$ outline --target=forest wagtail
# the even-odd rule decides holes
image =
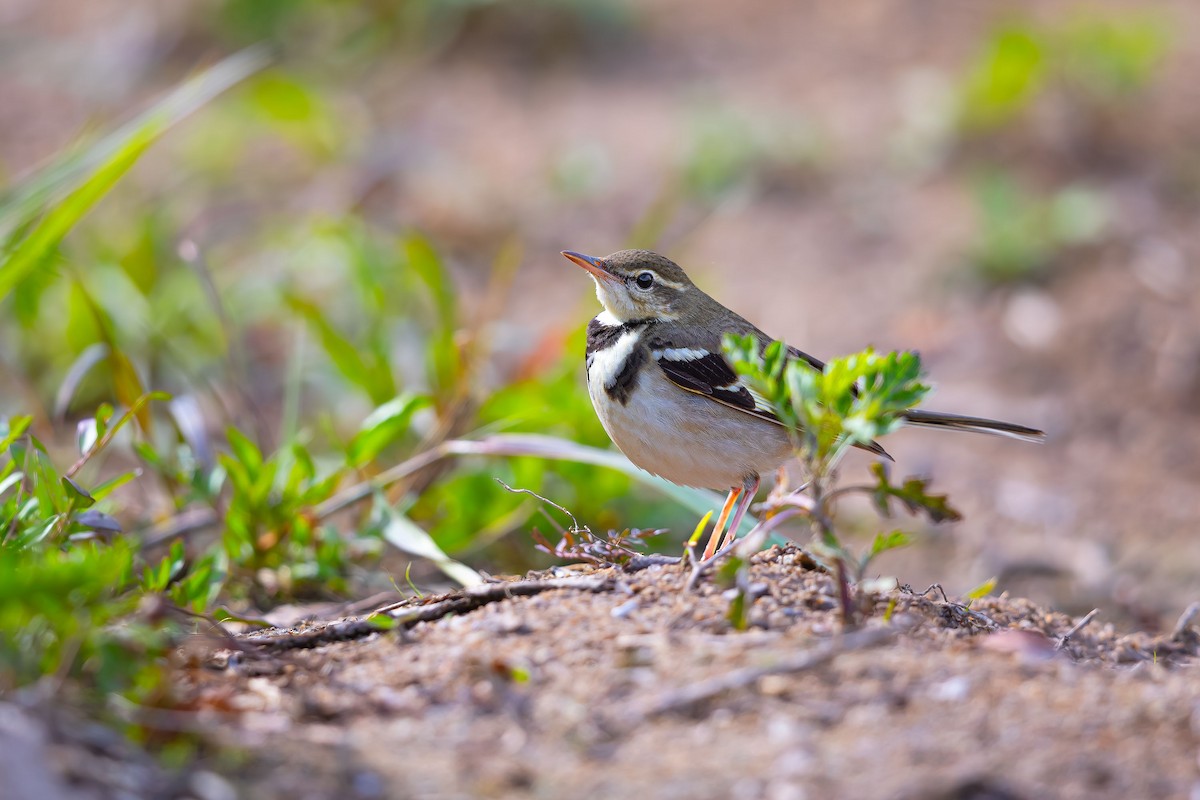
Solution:
[[[765,473],[776,470],[794,455],[793,444],[781,422],[742,382],[722,353],[723,334],[754,335],[764,347],[772,340],[758,328],[696,287],[676,263],[649,250],[623,250],[601,259],[566,250],[561,254],[591,274],[603,311],[590,322],[587,331],[586,370],[589,393],[599,419],[614,443],[638,467],[680,485],[730,491],[706,546],[704,558],[712,556],[728,521],[727,542],[733,539]],[[911,409],[903,414],[907,424],[998,435],[1039,443],[1045,436],[1040,430],[1001,421]],[[823,371],[823,361],[789,346],[789,355]],[[885,457],[884,449],[873,443],[865,448]]]

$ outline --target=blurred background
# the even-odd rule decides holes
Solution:
[[[102,501],[109,515],[162,545],[183,535],[193,558],[216,529],[260,601],[312,592],[354,594],[403,578],[405,560],[390,565],[378,536],[398,519],[420,526],[448,556],[489,572],[517,571],[552,563],[532,546],[530,526],[552,533],[532,497],[507,493],[492,478],[546,494],[594,529],[671,528],[657,546],[675,551],[700,514],[617,470],[534,458],[466,457],[409,475],[388,498],[391,512],[344,516],[339,527],[292,530],[293,520],[348,486],[453,437],[529,431],[607,448],[584,391],[581,326],[598,310],[589,280],[557,254],[565,248],[601,255],[632,245],[657,249],[683,265],[701,286],[769,332],[824,359],[864,348],[919,350],[937,390],[928,407],[1044,426],[1047,445],[910,430],[888,440],[898,474],[928,474],[965,514],[964,523],[928,530],[877,568],[919,588],[934,580],[959,593],[995,575],[1000,590],[1138,625],[1161,625],[1197,597],[1200,571],[1200,298],[1196,217],[1200,201],[1200,6],[1186,2],[948,2],[885,0],[835,4],[698,0],[409,0],[193,0],[3,0],[0,4],[0,173],[10,246],[90,186],[60,178],[106,164],[113,178],[63,239],[0,283],[0,416],[28,413],[54,464],[74,462],[77,428],[106,403],[128,407],[144,390],[170,391],[121,450],[79,474],[94,484],[137,467],[142,472]],[[270,61],[212,99],[184,82],[254,44]],[[193,113],[144,146],[114,150],[110,131],[180,111],[160,104],[173,91]],[[171,528],[182,513],[216,513],[195,535]],[[862,509],[863,538],[884,524]],[[848,481],[865,472],[866,459],[846,464]],[[301,549],[271,555],[284,534]]]

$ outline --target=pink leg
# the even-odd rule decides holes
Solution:
[[[749,506],[752,502],[760,485],[760,478],[756,475],[752,480],[748,480],[743,488],[744,492],[737,506],[732,519],[726,531],[725,536],[721,544],[722,549],[736,539],[741,522]]]
[[[721,537],[721,533],[737,500],[743,491],[743,487],[734,487],[730,492],[725,502],[715,525],[706,545],[703,557],[705,559],[710,558],[717,548],[717,544]]]

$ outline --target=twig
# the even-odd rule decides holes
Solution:
[[[585,526],[581,527],[576,518],[569,510],[553,501],[527,488],[515,488],[509,485],[499,478],[494,478],[494,480],[510,493],[519,494],[528,494],[549,505],[559,510],[572,520],[572,526],[571,531],[576,533],[586,531],[590,532],[590,529]],[[551,520],[552,524],[558,525],[552,519]]]
[[[620,567],[626,572],[635,572],[643,570],[653,566],[662,565],[666,566],[677,565],[681,563],[682,557],[663,555],[665,554],[641,554],[639,553],[630,558],[631,559]]]
[[[1178,642],[1183,640],[1193,625],[1197,617],[1200,616],[1200,602],[1194,602],[1187,607],[1174,626],[1171,639]]]
[[[740,668],[726,674],[700,681],[662,695],[646,708],[632,710],[626,713],[623,721],[631,725],[662,715],[691,709],[722,694],[751,686],[766,676],[800,673],[823,666],[842,654],[874,647],[891,641],[912,626],[897,624],[886,627],[877,627],[862,629],[834,638],[801,653],[790,655],[768,666]]]
[[[89,448],[63,475],[68,478],[72,478],[94,456],[106,447],[125,424],[135,417],[143,407],[153,400],[167,399],[170,395],[160,392],[148,392],[139,397],[131,406],[116,422],[109,426],[104,435]]]
[[[916,592],[912,590],[911,586],[907,585],[900,587],[901,591],[911,595],[926,596],[931,592],[936,591],[941,595],[943,602],[949,604],[950,602],[944,589],[940,583],[934,583],[921,592]]]
[[[150,550],[175,539],[217,525],[220,520],[216,510],[206,507],[197,507],[185,510],[150,528],[144,535],[140,546],[142,550]]]
[[[927,610],[927,606],[933,606],[943,622],[951,623],[959,627],[970,627],[964,623],[969,622],[986,630],[997,630],[1000,626],[988,616],[980,612],[972,610],[966,605],[949,600],[944,588],[937,582],[920,592],[916,592],[907,584],[900,587],[900,591],[917,599],[916,606],[923,611]],[[942,598],[942,603],[926,596],[935,590]]]
[[[1055,648],[1057,650],[1061,650],[1069,643],[1070,639],[1086,627],[1098,614],[1100,609],[1096,608],[1087,614],[1082,618],[1071,628],[1059,638]]]
[[[381,616],[391,619],[396,627],[410,627],[420,622],[436,620],[451,614],[468,612],[491,603],[518,596],[529,596],[552,590],[569,590],[599,592],[611,591],[617,584],[612,578],[589,577],[576,577],[550,580],[525,580],[478,585],[416,605],[409,600],[383,607],[362,618],[331,623],[318,630],[303,633],[263,634],[250,634],[239,637],[241,641],[264,650],[274,652],[315,647],[324,644],[364,637],[382,629],[374,619]]]

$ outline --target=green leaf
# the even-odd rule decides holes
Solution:
[[[171,126],[219,94],[260,68],[266,62],[262,52],[251,50],[231,56],[178,88],[134,122],[80,154],[71,154],[38,174],[28,182],[0,196],[0,230],[7,228],[6,252],[0,259],[0,302],[30,275],[51,265],[58,246],[69,232]],[[42,215],[46,205],[63,192],[69,193]]]
[[[873,558],[882,553],[891,550],[906,547],[911,543],[912,539],[911,535],[901,530],[894,530],[888,533],[881,533],[876,535],[869,552],[869,558]]]
[[[913,514],[922,513],[934,523],[958,521],[962,518],[960,513],[949,505],[947,496],[930,494],[926,491],[930,481],[924,479],[908,478],[900,488],[890,484],[885,465],[878,462],[871,465],[871,470],[876,479],[876,484],[873,489],[872,498],[876,507],[883,516],[890,516],[890,500],[897,499]]]
[[[375,512],[381,517],[383,537],[387,542],[403,552],[429,560],[448,576],[462,585],[471,586],[483,583],[483,578],[474,570],[448,557],[438,546],[431,536],[405,515],[396,510],[382,495],[377,494],[375,501]]]
[[[381,631],[387,631],[395,629],[399,624],[396,619],[386,614],[381,614],[377,613],[370,616],[366,619],[367,624]]]
[[[699,541],[714,513],[714,510],[710,509],[699,521],[695,527],[692,534],[687,541],[688,547],[694,547]]]
[[[115,412],[113,406],[108,403],[102,403],[98,408],[94,417],[97,435],[102,437],[108,432],[108,427]]]
[[[130,408],[143,431],[150,432],[151,418],[148,402],[138,400],[147,396],[142,380],[131,360],[120,350],[111,348],[108,359],[114,392],[119,402]]]
[[[732,555],[724,561],[717,570],[715,576],[715,582],[718,586],[727,587],[731,587],[736,584],[740,573],[748,566],[744,559],[736,555]]]
[[[994,591],[997,585],[997,577],[992,577],[986,581],[971,590],[967,594],[967,598],[972,601],[980,599],[989,595]]]
[[[247,472],[251,480],[258,474],[264,464],[262,452],[251,440],[234,427],[229,427],[227,431],[227,439],[231,450],[236,460]]]
[[[748,604],[745,590],[738,588],[729,605],[726,617],[733,628],[738,631],[745,631],[749,626],[749,602]]]
[[[433,298],[442,328],[450,329],[454,327],[456,314],[456,296],[454,286],[438,253],[425,238],[415,234],[407,237],[404,241],[404,250],[408,265],[429,289]]]
[[[0,452],[4,452],[18,439],[22,436],[29,427],[33,419],[32,415],[25,415],[23,416],[15,416],[6,421],[0,419]]]
[[[10,474],[0,481],[0,498],[10,489],[15,486],[19,485],[25,474],[19,471],[15,471]]]
[[[1025,26],[1012,26],[1001,29],[993,35],[986,52],[970,71],[963,92],[963,113],[966,124],[983,127],[993,126],[1006,122],[1026,109],[1045,83],[1046,67],[1046,45],[1039,33]]]
[[[72,507],[76,509],[83,509],[90,508],[96,502],[94,497],[73,480],[68,477],[64,477],[60,480],[67,497],[71,499]]]
[[[126,472],[116,476],[104,482],[92,489],[91,494],[97,501],[102,500],[118,488],[126,484],[135,478],[141,476],[141,469]]]
[[[318,305],[297,295],[289,293],[285,295],[284,299],[289,308],[304,320],[317,335],[328,357],[338,371],[349,381],[360,388],[376,403],[381,403],[396,395],[396,387],[389,364],[377,358],[371,364],[364,358],[361,349],[334,326]]]
[[[370,462],[385,449],[407,433],[413,415],[416,411],[430,406],[432,402],[429,397],[422,395],[403,394],[375,409],[363,422],[359,432],[351,440],[348,451],[349,460],[353,466],[360,467]]]

